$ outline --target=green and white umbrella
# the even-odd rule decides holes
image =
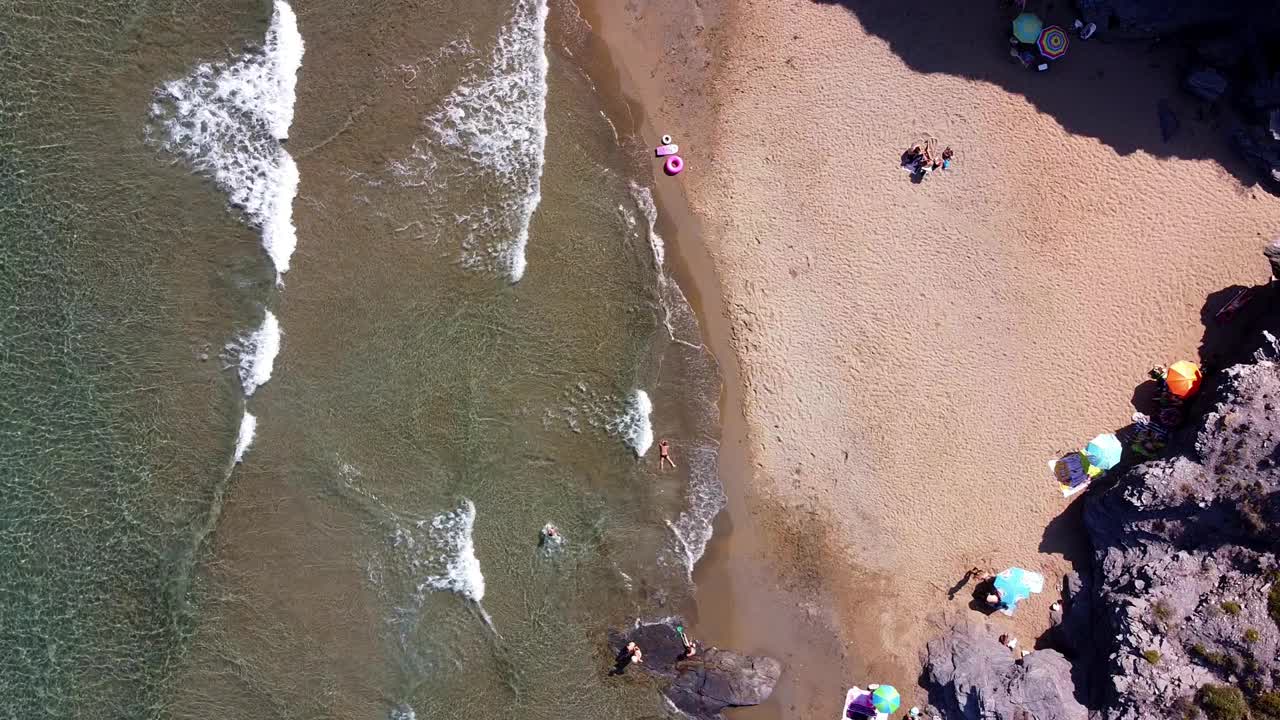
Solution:
[[[900,708],[901,700],[899,692],[892,685],[879,685],[872,693],[872,703],[877,712],[889,714],[896,712]]]

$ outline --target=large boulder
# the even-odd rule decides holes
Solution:
[[[665,622],[638,625],[628,632],[617,631],[609,633],[609,647],[615,657],[621,657],[627,644],[634,641],[643,651],[643,663],[634,670],[646,672],[667,681],[663,693],[681,711],[698,720],[722,720],[721,712],[724,708],[751,706],[764,702],[771,694],[782,672],[781,662],[769,657],[745,655],[712,647],[686,658],[684,644],[677,629],[676,620]]]
[[[769,697],[781,674],[781,664],[772,658],[747,656],[733,652],[711,648],[700,655],[677,664],[678,677],[664,692],[681,711],[698,718],[716,718],[724,708],[758,705]]]
[[[930,703],[940,709],[947,720],[1088,720],[1088,711],[1075,697],[1071,664],[1056,650],[1038,650],[1018,659],[997,640],[997,631],[984,622],[970,620],[957,623],[945,634],[927,644],[923,682],[930,692]]]

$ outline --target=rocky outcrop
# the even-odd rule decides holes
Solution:
[[[1088,720],[1088,711],[1074,696],[1071,665],[1062,654],[1054,650],[1038,650],[1018,659],[996,639],[997,632],[981,621],[965,621],[954,626],[946,633],[928,644],[924,659],[925,669],[924,677],[932,707],[948,720]]]
[[[1280,547],[1280,475],[1280,366],[1264,357],[1226,370],[1217,402],[1182,455],[1137,466],[1110,488],[1086,500],[1085,523],[1095,548],[1088,612],[1078,619],[1069,634],[1089,638],[1100,672],[1098,696],[1105,720],[1136,720],[1154,717],[1183,717],[1194,706],[1197,693],[1208,684],[1240,686],[1254,702],[1263,702],[1280,680],[1280,627],[1280,591],[1274,584],[1280,576],[1276,552]]]
[[[1182,82],[1186,91],[1207,103],[1234,111],[1228,130],[1231,143],[1269,191],[1280,194],[1280,128],[1272,129],[1273,122],[1280,122],[1280,59],[1274,51],[1274,39],[1280,31],[1280,3],[1242,0],[1077,0],[1076,4],[1082,19],[1095,24],[1102,39],[1155,39],[1183,41],[1190,51]]]
[[[723,709],[756,705],[768,699],[782,672],[782,665],[772,657],[748,656],[714,647],[702,650],[691,657],[685,657],[685,648],[674,621],[639,625],[629,632],[611,632],[609,638],[610,648],[615,657],[621,657],[628,642],[636,642],[642,650],[644,661],[630,670],[645,672],[665,680],[664,695],[683,713],[702,720],[721,720]]]
[[[1231,366],[1206,380],[1201,396],[1188,410],[1199,418],[1174,435],[1167,457],[1138,465],[1098,483],[1084,498],[1084,524],[1094,551],[1090,562],[1064,579],[1063,610],[1053,613],[1054,631],[1042,639],[1066,655],[1040,649],[1017,662],[995,638],[996,631],[977,621],[962,623],[928,645],[922,681],[943,720],[1037,720],[1086,717],[1092,720],[1280,720],[1280,337],[1280,315],[1273,311],[1280,298],[1280,283],[1253,289],[1249,310],[1229,317],[1239,335],[1253,340],[1205,348]],[[1280,276],[1280,239],[1267,248],[1267,258]]]
[[[712,647],[700,656],[682,662],[677,665],[678,674],[675,680],[664,692],[681,711],[696,717],[717,717],[724,708],[758,705],[769,697],[781,673],[781,664],[772,658],[746,656]]]

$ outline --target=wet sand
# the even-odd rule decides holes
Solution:
[[[1023,71],[1004,57],[1005,21],[998,13],[933,2],[921,6],[866,9],[869,3],[759,0],[723,3],[590,4],[583,12],[612,52],[620,87],[645,114],[637,119],[647,140],[668,132],[682,145],[689,169],[677,180],[654,174],[664,229],[725,375],[723,476],[730,501],[724,526],[699,570],[700,629],[724,645],[775,654],[789,666],[776,700],[752,713],[815,716],[837,709],[846,684],[889,680],[917,703],[918,652],[949,614],[967,612],[967,588],[950,601],[946,592],[970,566],[1036,568],[1047,575],[1049,591],[1026,604],[1009,624],[1026,646],[1042,632],[1058,581],[1086,552],[1080,521],[1049,476],[1044,461],[1129,422],[1131,396],[1151,365],[1199,355],[1207,297],[1227,287],[1266,280],[1258,254],[1280,217],[1277,200],[1236,180],[1243,175],[1222,141],[1222,121],[1177,93],[1173,52],[1076,40],[1069,56],[1045,76]],[[931,137],[957,149],[956,168],[914,185],[896,161],[904,148]],[[1180,115],[1180,130],[1170,143],[1161,140],[1156,108],[1163,99]]]
[[[702,223],[690,209],[684,186],[663,175],[656,161],[649,161],[653,168],[654,196],[659,209],[659,231],[666,243],[668,260],[681,287],[697,314],[705,339],[719,363],[722,379],[720,472],[729,504],[716,520],[715,534],[694,574],[697,608],[689,626],[693,635],[703,641],[739,651],[771,655],[783,661],[787,670],[770,700],[759,707],[734,710],[735,717],[765,719],[814,715],[827,711],[833,692],[842,699],[847,678],[859,675],[857,659],[850,656],[828,612],[835,602],[812,556],[786,570],[749,492],[753,468],[737,356],[730,343],[730,326],[715,265],[702,236]],[[679,101],[676,109],[700,121],[681,123],[677,143],[690,148],[710,143],[711,105],[699,103],[699,86],[710,78],[719,17],[711,10],[665,3],[656,16],[665,20],[665,33],[634,33],[632,9],[583,0],[576,8],[593,31],[578,52],[584,54],[584,65],[598,86],[620,135],[636,134],[647,139],[674,131],[655,127],[655,120],[673,112],[657,91],[678,80],[688,101]],[[636,75],[626,59],[666,53],[685,69],[678,76]],[[656,47],[667,37],[677,38],[665,51]]]

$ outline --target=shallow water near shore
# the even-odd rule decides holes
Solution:
[[[320,0],[294,3],[221,2],[197,10],[100,4],[91,18],[73,11],[7,23],[5,96],[18,98],[3,132],[8,245],[3,282],[19,300],[5,318],[5,540],[0,587],[26,597],[0,622],[11,652],[1,705],[12,714],[70,717],[314,717],[662,716],[669,711],[645,682],[609,680],[602,633],[610,626],[679,613],[689,604],[690,576],[723,501],[717,476],[719,379],[692,312],[665,265],[652,196],[631,138],[617,138],[590,81],[565,49],[584,28],[539,0],[366,9]],[[661,473],[648,449],[668,437],[680,469]],[[544,523],[558,527],[564,544],[539,543]]]

